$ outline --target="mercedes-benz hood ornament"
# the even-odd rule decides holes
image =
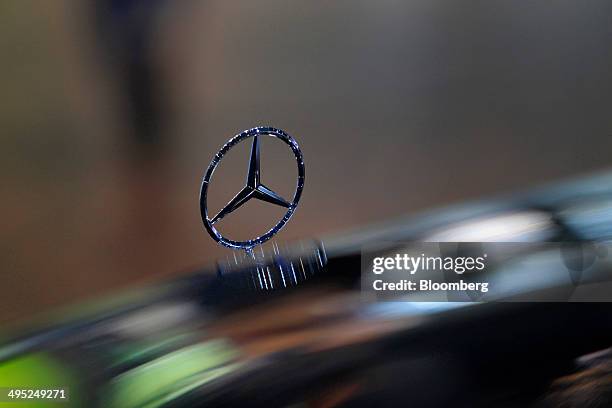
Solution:
[[[242,249],[251,255],[253,247],[262,244],[270,239],[280,231],[292,216],[298,204],[304,186],[305,172],[303,157],[302,153],[295,139],[282,130],[270,127],[257,127],[252,129],[244,131],[230,139],[216,154],[207,169],[202,182],[200,194],[200,208],[202,220],[207,231],[216,242],[229,248]],[[252,139],[251,149],[245,185],[219,212],[212,216],[208,212],[207,197],[208,186],[215,170],[225,155],[232,147],[247,139]],[[298,174],[295,192],[291,202],[284,198],[262,182],[260,168],[260,138],[265,136],[275,137],[283,141],[291,148],[297,163]],[[218,221],[235,211],[251,199],[257,199],[286,208],[286,213],[270,230],[255,238],[243,241],[235,241],[222,235],[215,226]]]

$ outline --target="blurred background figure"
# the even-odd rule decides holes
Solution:
[[[155,45],[155,36],[158,18],[165,2],[161,0],[148,1],[136,0],[102,0],[95,3],[94,14],[103,61],[116,73],[116,78],[124,93],[127,118],[132,126],[132,142],[131,151],[136,154],[153,154],[162,150],[163,138],[159,124],[167,110],[163,108],[165,99],[161,92],[159,69],[155,62],[153,52]]]
[[[278,240],[318,236],[377,222],[434,206],[532,186],[546,181],[605,168],[610,164],[612,87],[611,4],[607,1],[539,3],[470,2],[459,4],[444,1],[297,3],[268,0],[258,2],[81,1],[40,2],[28,0],[0,3],[0,99],[1,227],[0,232],[0,322],[16,322],[54,307],[140,283],[179,274],[229,253],[209,240],[200,223],[197,199],[200,179],[213,154],[231,136],[252,126],[270,124],[288,131],[299,141],[306,160],[306,185],[300,208]],[[294,179],[287,171],[283,147],[266,146],[261,163],[268,185],[289,189]],[[271,222],[262,208],[252,207],[246,215],[225,226],[238,235],[261,231]],[[219,177],[218,195],[232,194],[244,176],[244,162],[240,152]]]

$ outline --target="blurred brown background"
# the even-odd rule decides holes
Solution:
[[[278,239],[289,240],[340,231],[438,205],[526,187],[550,180],[609,166],[612,126],[612,3],[605,1],[512,2],[370,1],[303,2],[291,1],[187,1],[141,0],[58,1],[11,0],[0,2],[0,178],[0,322],[13,321],[110,291],[182,273],[229,253],[215,244],[202,229],[198,210],[199,179],[214,153],[230,137],[243,129],[268,124],[284,129],[297,138],[306,157],[306,187],[299,210]],[[290,197],[293,180],[291,156],[271,139],[262,148],[264,183]],[[237,191],[245,175],[248,145],[233,151],[216,183],[217,205]],[[253,206],[225,226],[239,238],[269,227],[275,211]]]

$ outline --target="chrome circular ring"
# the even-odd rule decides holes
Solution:
[[[200,208],[201,216],[204,226],[213,239],[220,244],[230,248],[250,250],[255,246],[264,243],[278,233],[284,226],[292,216],[297,206],[303,190],[305,177],[305,167],[302,153],[295,139],[282,130],[271,127],[258,127],[241,132],[229,140],[216,154],[208,167],[203,179],[200,192]],[[297,162],[298,174],[296,189],[292,201],[288,206],[285,214],[279,222],[264,234],[253,239],[242,241],[237,241],[226,238],[216,229],[208,215],[207,198],[207,192],[210,181],[215,170],[226,153],[235,145],[247,139],[256,136],[271,136],[279,139],[286,143],[291,149]]]

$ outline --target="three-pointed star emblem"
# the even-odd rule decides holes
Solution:
[[[281,206],[286,208],[290,208],[290,203],[273,191],[261,183],[260,178],[260,155],[259,136],[254,135],[251,150],[248,170],[246,184],[239,193],[227,203],[210,221],[211,224],[214,224],[253,198]]]

